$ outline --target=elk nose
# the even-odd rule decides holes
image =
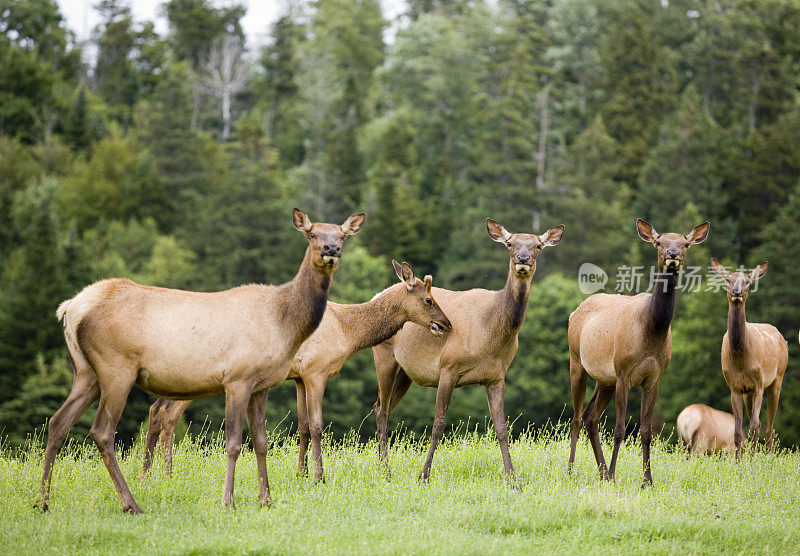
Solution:
[[[531,261],[530,255],[525,253],[522,253],[517,255],[516,259],[519,264],[527,264]]]
[[[325,255],[340,256],[341,252],[341,246],[334,244],[326,244],[323,250],[322,254]]]
[[[741,297],[742,293],[743,292],[739,289],[736,289],[732,291],[732,296],[735,297]]]
[[[666,254],[668,258],[676,259],[678,258],[680,254],[678,250],[677,250],[672,249],[668,250]]]

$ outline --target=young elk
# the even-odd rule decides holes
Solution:
[[[710,227],[708,221],[698,226],[685,236],[677,233],[658,234],[653,227],[642,219],[636,219],[639,236],[656,247],[658,255],[658,267],[661,271],[654,281],[654,292],[629,296],[598,293],[589,297],[570,315],[568,330],[570,361],[570,374],[574,413],[571,423],[571,443],[569,470],[573,465],[582,422],[584,421],[601,476],[613,481],[619,449],[625,435],[625,417],[629,389],[639,386],[643,389],[640,428],[643,454],[644,484],[653,484],[650,466],[651,421],[660,379],[669,364],[671,356],[671,334],[670,325],[673,315],[678,274],[689,246],[705,241]],[[616,398],[616,422],[614,432],[614,446],[610,467],[606,468],[598,430],[599,418],[613,397]],[[596,381],[595,391],[585,410],[581,414],[588,376]]]
[[[757,446],[760,430],[760,414],[763,396],[766,391],[767,403],[766,439],[768,449],[772,452],[774,439],[773,423],[777,409],[784,375],[788,361],[788,344],[779,331],[773,325],[762,323],[746,323],[745,304],[751,284],[761,278],[766,273],[767,261],[756,267],[749,275],[741,272],[730,273],[716,260],[711,258],[712,270],[726,281],[727,295],[729,302],[727,331],[723,337],[721,357],[723,375],[731,391],[731,402],[735,424],[734,440],[737,460],[742,456],[742,403],[743,397],[750,424],[750,441],[753,450]]]
[[[682,445],[686,446],[691,454],[711,454],[721,452],[732,454],[735,448],[734,441],[734,418],[732,414],[718,410],[703,404],[692,404],[681,411],[677,418],[677,428],[679,439]]]
[[[38,506],[48,509],[50,481],[55,456],[70,427],[99,395],[99,405],[91,432],[126,512],[141,513],[121,473],[114,450],[114,432],[130,390],[134,384],[159,397],[185,399],[226,394],[225,436],[228,461],[222,504],[233,507],[234,472],[241,447],[243,421],[246,416],[253,440],[259,477],[259,500],[262,505],[270,502],[266,465],[267,439],[264,416],[266,391],[287,378],[292,358],[303,341],[316,329],[325,311],[331,276],[338,263],[344,239],[361,228],[365,214],[352,215],[342,226],[311,222],[306,214],[294,208],[294,225],[306,238],[309,244],[296,278],[282,286],[249,285],[211,294],[144,286],[126,279],[109,279],[92,284],[58,307],[57,316],[64,321],[65,337],[75,375],[72,390],[66,402],[51,418]]]
[[[307,473],[307,452],[310,436],[313,442],[313,458],[316,466],[315,481],[325,481],[321,455],[321,438],[323,429],[322,400],[327,380],[337,375],[346,360],[356,352],[382,342],[393,335],[408,321],[427,327],[437,336],[451,330],[451,324],[431,294],[432,277],[428,274],[422,281],[415,277],[409,264],[392,261],[400,282],[379,293],[370,301],[362,304],[346,305],[330,302],[318,328],[301,346],[294,358],[288,378],[296,381],[300,439],[298,475]],[[171,451],[175,426],[180,416],[192,401],[159,400],[152,406],[142,474],[146,473],[151,464],[156,441],[160,433],[165,460],[164,469],[168,475],[171,471]]]
[[[487,218],[488,233],[493,240],[506,246],[510,253],[509,271],[506,286],[500,292],[477,289],[465,291],[451,291],[437,288],[432,291],[453,324],[453,331],[446,337],[433,336],[420,326],[407,324],[393,337],[373,348],[379,388],[378,399],[374,406],[376,416],[381,459],[387,461],[388,425],[390,414],[413,382],[423,386],[437,388],[436,409],[431,441],[426,461],[419,476],[420,480],[428,480],[434,452],[444,430],[446,414],[453,388],[479,383],[486,387],[489,407],[502,454],[506,475],[510,481],[515,482],[508,444],[508,435],[504,411],[504,378],[518,348],[518,332],[525,318],[531,282],[536,268],[536,259],[543,247],[555,245],[562,239],[563,225],[555,226],[540,236],[532,234],[511,234],[497,222]]]

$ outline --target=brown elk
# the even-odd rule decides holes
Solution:
[[[540,236],[533,234],[512,234],[496,221],[487,218],[488,233],[493,240],[506,246],[511,254],[506,286],[498,292],[479,289],[456,291],[434,288],[433,293],[453,324],[453,331],[446,337],[433,337],[423,327],[408,323],[393,337],[373,348],[379,391],[375,409],[381,458],[387,462],[388,425],[390,414],[413,382],[423,386],[437,388],[435,416],[430,446],[425,463],[419,476],[421,480],[428,480],[434,452],[444,430],[446,414],[453,388],[479,383],[486,387],[489,407],[508,479],[515,482],[508,444],[508,435],[504,411],[504,378],[518,348],[518,332],[525,318],[531,282],[536,268],[536,259],[543,247],[555,245],[562,239],[563,225],[555,226]]]
[[[676,424],[680,443],[688,448],[690,454],[711,454],[721,452],[733,453],[735,449],[734,440],[734,418],[732,414],[718,410],[703,404],[693,404],[683,409],[677,418]]]
[[[768,450],[772,451],[774,439],[774,420],[777,410],[784,375],[788,361],[788,345],[778,329],[768,323],[746,323],[745,304],[750,286],[764,275],[767,269],[767,262],[760,264],[749,274],[738,272],[729,273],[717,260],[712,258],[711,265],[714,272],[725,280],[728,302],[728,328],[723,338],[721,357],[723,375],[731,391],[731,402],[735,425],[734,439],[737,459],[741,458],[743,433],[742,424],[742,400],[751,423],[749,432],[752,450],[756,447],[760,432],[760,414],[763,397],[766,392],[767,404],[766,438]]]
[[[281,286],[247,285],[220,292],[203,293],[144,286],[126,279],[109,279],[94,283],[60,305],[56,316],[64,321],[65,337],[75,376],[70,396],[49,422],[49,436],[45,454],[38,506],[47,510],[53,461],[70,427],[99,396],[99,407],[90,432],[105,463],[126,512],[141,513],[120,470],[114,450],[114,432],[133,384],[159,397],[185,399],[225,394],[226,404],[225,426],[227,467],[222,505],[234,507],[233,495],[235,467],[241,448],[243,421],[246,415],[256,453],[259,481],[259,501],[263,505],[271,501],[266,468],[267,439],[264,415],[266,391],[287,378],[292,358],[303,341],[316,329],[325,311],[331,276],[338,263],[345,238],[361,229],[365,214],[350,216],[342,226],[311,222],[306,214],[294,208],[293,223],[310,243],[295,279]]]
[[[327,380],[337,375],[348,358],[358,351],[382,342],[393,335],[408,321],[429,328],[434,335],[439,336],[451,330],[451,324],[431,294],[432,276],[426,275],[423,282],[415,277],[409,264],[392,261],[400,282],[379,293],[370,301],[362,304],[348,305],[329,302],[321,323],[317,329],[301,346],[294,358],[288,378],[296,381],[300,439],[298,475],[307,473],[307,448],[311,436],[316,481],[325,481],[321,455],[321,438],[323,429],[322,402]],[[146,474],[151,464],[154,449],[160,433],[165,460],[164,469],[166,474],[171,473],[171,453],[175,426],[180,416],[192,401],[159,400],[151,408],[142,475]]]
[[[571,427],[570,471],[574,463],[576,447],[583,420],[602,477],[613,481],[619,449],[625,435],[625,418],[628,395],[631,388],[641,386],[642,392],[640,429],[643,455],[644,484],[652,484],[650,453],[652,414],[657,396],[660,379],[669,364],[671,356],[671,321],[673,316],[678,274],[689,247],[705,240],[710,228],[708,221],[696,227],[687,235],[672,233],[658,234],[653,227],[642,219],[637,219],[637,229],[641,238],[655,246],[658,254],[658,268],[661,272],[656,276],[654,292],[631,296],[600,293],[587,297],[570,316],[568,330],[571,386],[574,410]],[[601,446],[598,426],[599,418],[613,397],[615,397],[616,420],[611,464],[607,469]],[[588,376],[596,381],[595,391],[585,410],[581,414]]]

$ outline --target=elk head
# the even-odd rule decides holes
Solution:
[[[392,263],[398,278],[406,285],[407,295],[403,301],[403,306],[409,316],[409,320],[423,326],[428,326],[433,334],[437,336],[442,336],[444,332],[452,331],[452,325],[432,295],[431,291],[432,285],[432,278],[429,274],[422,281],[414,276],[413,270],[409,264],[405,262],[401,264],[393,259]]]
[[[331,274],[337,266],[340,258],[343,243],[347,236],[357,233],[363,225],[366,215],[362,213],[350,216],[341,226],[327,223],[312,223],[306,213],[294,207],[293,214],[293,224],[308,240],[312,253],[312,263],[324,273]]]
[[[516,234],[511,234],[497,221],[487,218],[487,227],[489,236],[495,241],[504,245],[508,248],[510,255],[510,262],[516,275],[521,278],[531,278],[536,270],[536,258],[543,247],[556,245],[561,240],[565,225],[558,225],[551,228],[541,235],[520,233]]]
[[[677,272],[683,264],[687,250],[692,245],[700,243],[706,239],[710,228],[708,221],[695,227],[687,236],[677,233],[670,233],[658,234],[652,226],[642,219],[637,218],[637,228],[639,235],[643,240],[652,244],[658,249],[658,267],[668,271]]]
[[[727,297],[730,303],[745,303],[748,295],[750,285],[759,279],[765,274],[768,264],[766,261],[754,268],[749,274],[741,272],[735,272],[729,273],[721,263],[712,257],[710,260],[712,269],[715,273],[726,281]]]

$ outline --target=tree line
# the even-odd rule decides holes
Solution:
[[[769,260],[769,271],[748,303],[749,319],[774,323],[790,342],[790,360],[775,428],[784,445],[800,442],[800,369],[798,348],[800,232],[800,0],[675,0],[659,3],[640,0],[500,0],[490,5],[474,0],[407,0],[404,12],[387,21],[377,0],[294,1],[268,29],[266,46],[250,49],[241,24],[245,7],[202,0],[168,0],[162,7],[169,29],[162,36],[149,21],[138,21],[124,0],[101,0],[95,7],[102,19],[87,42],[76,39],[53,0],[0,0],[0,430],[19,445],[64,401],[73,378],[54,308],[93,280],[123,275],[146,284],[210,291],[253,282],[279,283],[292,278],[303,256],[303,242],[291,225],[291,206],[303,208],[314,220],[338,222],[353,212],[367,211],[365,230],[347,246],[330,297],[345,304],[365,301],[395,280],[390,260],[408,261],[420,275],[432,273],[435,285],[455,289],[502,287],[507,271],[507,253],[486,236],[485,217],[500,221],[510,232],[542,232],[554,224],[566,224],[563,243],[540,258],[517,357],[508,373],[506,409],[516,431],[565,419],[570,398],[566,330],[569,315],[586,295],[578,288],[578,267],[588,261],[609,273],[608,292],[620,285],[623,268],[650,267],[654,253],[636,236],[635,219],[641,216],[659,230],[686,233],[700,221],[711,221],[709,240],[694,249],[686,264],[707,268],[709,255],[735,267]],[[681,408],[696,401],[729,410],[729,393],[720,371],[720,347],[728,313],[725,294],[704,289],[679,295],[673,326],[673,358],[662,383],[655,416],[668,436]],[[369,414],[377,389],[370,351],[356,354],[327,388],[324,411],[334,435],[373,435],[375,421]],[[431,423],[435,391],[413,387],[393,415],[417,435]],[[456,392],[449,413],[451,423],[485,427],[487,408],[481,388]],[[295,393],[291,384],[271,391],[267,414],[270,427],[293,428]],[[194,402],[187,414],[195,432],[218,429],[224,412],[220,399]],[[137,435],[151,398],[136,391],[119,425],[119,436],[127,442]],[[87,435],[91,411],[72,430],[77,439]]]

